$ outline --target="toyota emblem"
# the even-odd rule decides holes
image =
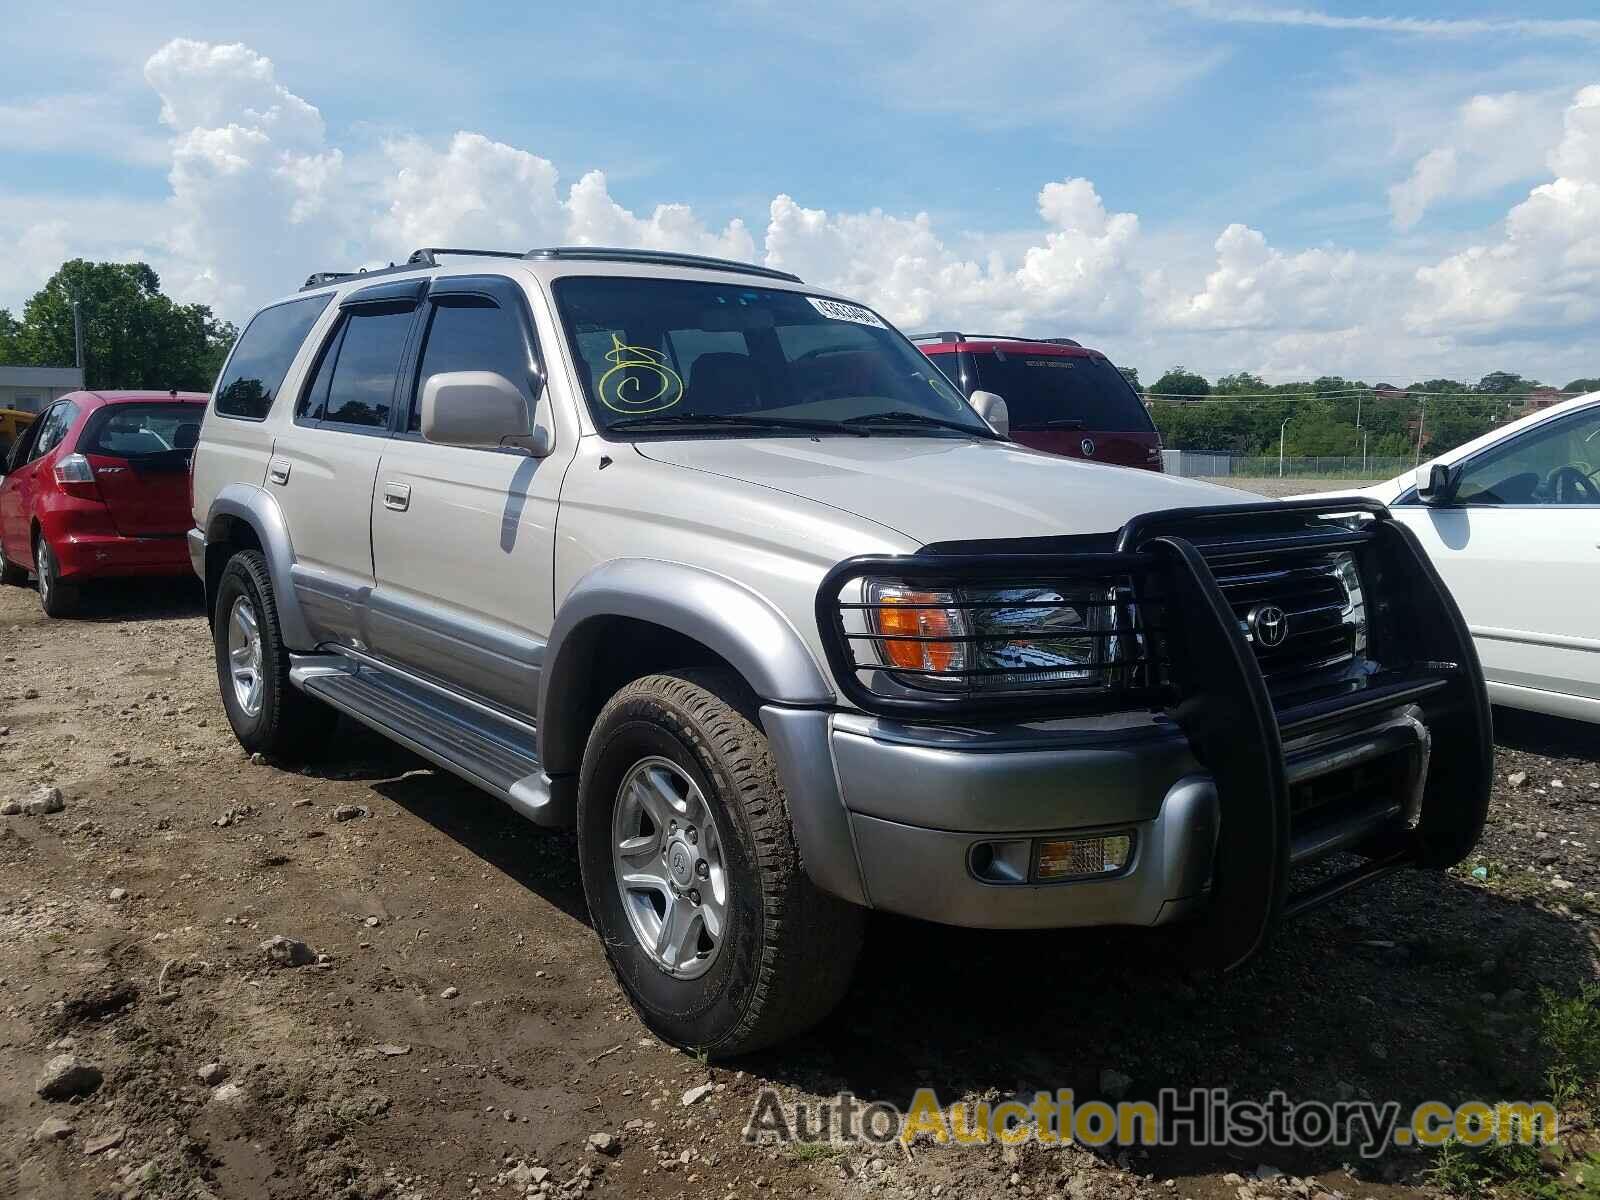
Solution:
[[[1095,451],[1095,442],[1090,438],[1085,437],[1080,441],[1080,448],[1084,456],[1088,457],[1093,455]]]
[[[1252,608],[1247,615],[1246,621],[1254,640],[1263,648],[1271,649],[1282,645],[1288,635],[1288,615],[1283,609],[1275,605],[1263,604]]]

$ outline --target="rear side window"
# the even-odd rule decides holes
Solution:
[[[361,307],[348,310],[325,346],[311,382],[302,397],[296,419],[366,428],[387,429],[392,408],[396,379],[415,315],[413,305]]]
[[[260,420],[264,419],[302,342],[331,299],[331,292],[287,302],[264,309],[253,318],[241,336],[216,387],[215,410],[218,415],[237,419]]]
[[[417,384],[407,426],[410,432],[420,432],[421,396],[428,379],[433,375],[466,371],[490,371],[504,376],[527,395],[531,368],[527,347],[515,316],[487,298],[476,296],[445,296],[434,301],[418,370]]]
[[[59,444],[77,416],[79,411],[76,405],[69,401],[60,403],[50,409],[40,421],[41,427],[28,461],[33,461],[47,454]]]
[[[199,405],[175,403],[127,403],[108,406],[92,416],[78,440],[78,452],[128,459],[154,458],[176,452],[183,453],[192,450],[198,439],[202,411]]]
[[[996,350],[971,354],[976,376],[976,387],[1000,395],[1006,402],[1011,430],[1066,428],[1096,431],[1151,433],[1155,428],[1143,404],[1121,373],[1106,358],[1090,355],[1058,355]]]

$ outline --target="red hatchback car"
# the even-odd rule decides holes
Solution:
[[[31,570],[38,576],[40,600],[48,616],[68,616],[77,601],[79,584],[101,578],[159,575],[185,576],[192,571],[185,537],[192,522],[189,506],[189,466],[208,396],[199,393],[112,391],[82,391],[57,399],[13,446],[0,481],[0,583],[23,584]]]
[[[998,394],[1006,401],[1011,439],[1030,448],[1110,464],[1162,471],[1161,440],[1141,398],[1104,354],[1069,339],[1034,339],[950,332],[915,335],[910,339],[968,395],[978,389]]]

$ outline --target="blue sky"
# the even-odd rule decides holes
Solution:
[[[17,13],[0,33],[11,84],[0,108],[0,248],[18,247],[0,274],[0,304],[16,306],[49,272],[53,252],[148,257],[173,289],[238,318],[307,271],[345,262],[282,261],[295,252],[397,256],[402,235],[613,235],[779,257],[877,304],[900,321],[1019,320],[1032,332],[1087,334],[1150,375],[1178,360],[1211,371],[1469,374],[1505,366],[1564,382],[1563,372],[1600,374],[1586,259],[1600,237],[1587,152],[1592,107],[1577,98],[1600,79],[1600,16],[1591,4],[1298,5],[1201,0],[1092,4],[818,3],[700,0],[672,5],[423,4],[77,5],[72,16]],[[598,169],[598,226],[568,196],[573,184]],[[249,153],[218,149],[226,130],[249,133]],[[1578,192],[1547,202],[1532,193],[1564,179]],[[530,180],[549,184],[552,200],[529,204]],[[687,206],[690,217],[653,220],[662,204]],[[1044,190],[1076,179],[1049,211]]]

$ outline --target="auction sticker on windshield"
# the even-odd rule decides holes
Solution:
[[[805,297],[821,315],[833,319],[847,321],[878,328],[886,328],[885,324],[871,311],[863,307],[836,300],[811,296]]]

